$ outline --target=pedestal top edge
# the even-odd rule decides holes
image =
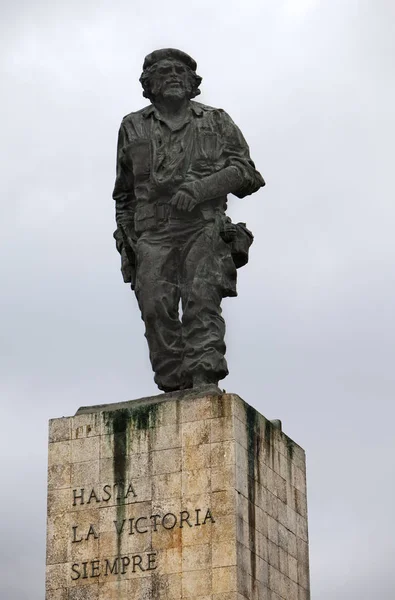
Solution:
[[[246,408],[252,409],[253,413],[257,414],[264,418],[266,423],[271,426],[273,431],[277,430],[285,438],[294,446],[298,446],[304,452],[303,448],[283,431],[281,421],[277,419],[271,420],[261,414],[259,410],[254,407],[237,394],[230,392],[226,392],[215,385],[208,385],[188,390],[184,390],[168,393],[164,393],[153,396],[143,397],[137,399],[120,402],[79,407],[74,416],[78,417],[82,415],[92,415],[109,412],[113,413],[119,410],[134,410],[142,407],[169,402],[176,400],[186,401],[208,397],[232,397],[242,402]],[[69,419],[73,417],[62,417],[58,418],[50,419],[50,423],[64,419]]]
[[[215,385],[213,384],[187,390],[181,390],[173,392],[159,394],[154,396],[143,397],[127,401],[105,404],[100,405],[84,406],[80,407],[75,414],[75,416],[86,414],[101,412],[106,412],[120,410],[130,408],[136,408],[140,405],[153,404],[180,399],[185,400],[189,400],[199,398],[206,396],[221,395],[225,392]]]

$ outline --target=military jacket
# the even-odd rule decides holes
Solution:
[[[225,111],[191,101],[186,120],[176,128],[171,129],[165,122],[153,104],[139,111],[131,113],[124,118],[119,131],[116,180],[113,196],[116,203],[116,219],[118,225],[138,231],[143,222],[154,222],[154,218],[158,213],[158,207],[165,207],[181,185],[207,176],[229,166],[236,166],[241,174],[243,182],[240,188],[234,193],[240,198],[253,193],[264,185],[264,181],[250,157],[248,146],[240,130]],[[226,207],[226,197],[212,199],[197,208],[203,215],[205,210],[215,208],[224,212]]]

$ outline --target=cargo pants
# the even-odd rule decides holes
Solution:
[[[217,382],[228,375],[227,363],[224,356],[226,348],[224,340],[225,324],[221,312],[222,297],[236,295],[236,270],[229,247],[220,236],[220,226],[218,218],[213,217],[205,220],[200,218],[170,219],[159,228],[142,232],[137,240],[136,251],[136,279],[135,292],[144,322],[152,367],[155,373],[155,381],[160,389],[168,391],[191,387],[194,378],[203,375],[207,381]]]

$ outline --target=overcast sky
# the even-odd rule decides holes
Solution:
[[[395,596],[394,453],[394,274],[395,4],[393,0],[155,0],[52,0],[1,0],[1,161],[0,276],[1,286],[0,387],[2,410],[0,450],[1,478],[0,596],[6,600],[43,600],[44,590],[47,434],[47,419],[72,414],[82,405],[122,401],[158,393],[153,381],[143,329],[134,295],[122,280],[112,234],[114,227],[113,187],[117,130],[124,115],[145,105],[138,80],[144,56],[156,47],[179,47],[195,57],[203,81],[199,101],[225,109],[242,129],[267,186],[252,197],[230,200],[230,216],[246,223],[256,234],[249,265],[239,272],[239,298],[224,300],[230,374],[222,386],[239,395],[269,418],[281,418],[284,431],[307,450],[312,599],[321,600],[393,600]]]

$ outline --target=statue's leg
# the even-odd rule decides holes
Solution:
[[[180,376],[183,349],[182,340],[181,323],[179,319],[179,310],[180,292],[178,283],[177,264],[177,249],[171,244],[171,240],[161,232],[146,232],[137,242],[137,266],[135,291],[146,330],[145,335],[147,339],[152,367],[155,373],[155,381],[160,389],[164,391],[174,391],[184,386]]]
[[[226,267],[228,249],[219,237],[212,224],[202,225],[199,232],[190,238],[184,249],[181,293],[182,297],[183,316],[182,316],[184,348],[183,365],[183,372],[190,376],[194,386],[204,383],[217,383],[228,374],[227,364],[224,356],[226,349],[224,340],[225,332],[225,323],[221,313],[221,302],[224,295],[224,281],[227,275],[224,271],[224,264]]]

